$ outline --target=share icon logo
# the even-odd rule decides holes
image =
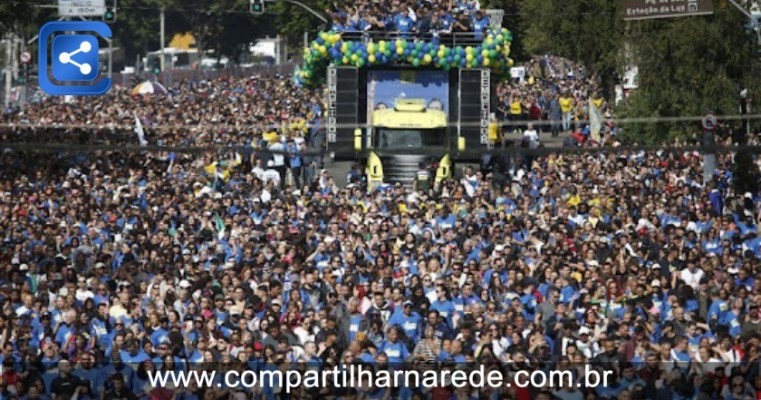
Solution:
[[[41,29],[39,35],[39,83],[42,90],[52,95],[98,95],[106,93],[110,89],[111,79],[104,77],[99,78],[99,45],[97,36],[88,33],[93,32],[105,38],[111,38],[111,31],[107,24],[99,21],[58,21],[45,24]]]
[[[91,35],[62,35],[53,39],[53,52],[54,58],[52,66],[53,75],[56,80],[63,81],[90,81],[96,78],[98,73],[98,43],[96,38]]]

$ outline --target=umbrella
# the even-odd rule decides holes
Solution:
[[[132,95],[145,94],[167,94],[168,92],[164,86],[157,82],[147,81],[139,84],[132,89],[131,93]]]

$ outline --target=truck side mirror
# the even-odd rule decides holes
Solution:
[[[354,130],[354,150],[358,152],[362,150],[362,133],[361,129],[358,128]]]
[[[465,151],[466,146],[466,142],[464,137],[458,137],[457,147],[459,152],[461,152]]]

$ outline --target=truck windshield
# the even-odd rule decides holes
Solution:
[[[380,128],[378,131],[378,148],[383,149],[404,149],[434,146],[443,146],[445,141],[445,136],[443,131],[439,129],[394,129]]]

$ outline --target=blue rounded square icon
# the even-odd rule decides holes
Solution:
[[[99,77],[98,39],[93,33],[109,40],[112,36],[111,28],[106,24],[99,21],[56,21],[43,24],[38,36],[39,85],[42,90],[51,95],[98,95],[105,94],[110,89],[112,81],[106,77]]]
[[[98,42],[95,36],[89,35],[60,35],[53,38],[52,51],[52,69],[53,77],[59,81],[91,81],[97,77],[98,73]]]

